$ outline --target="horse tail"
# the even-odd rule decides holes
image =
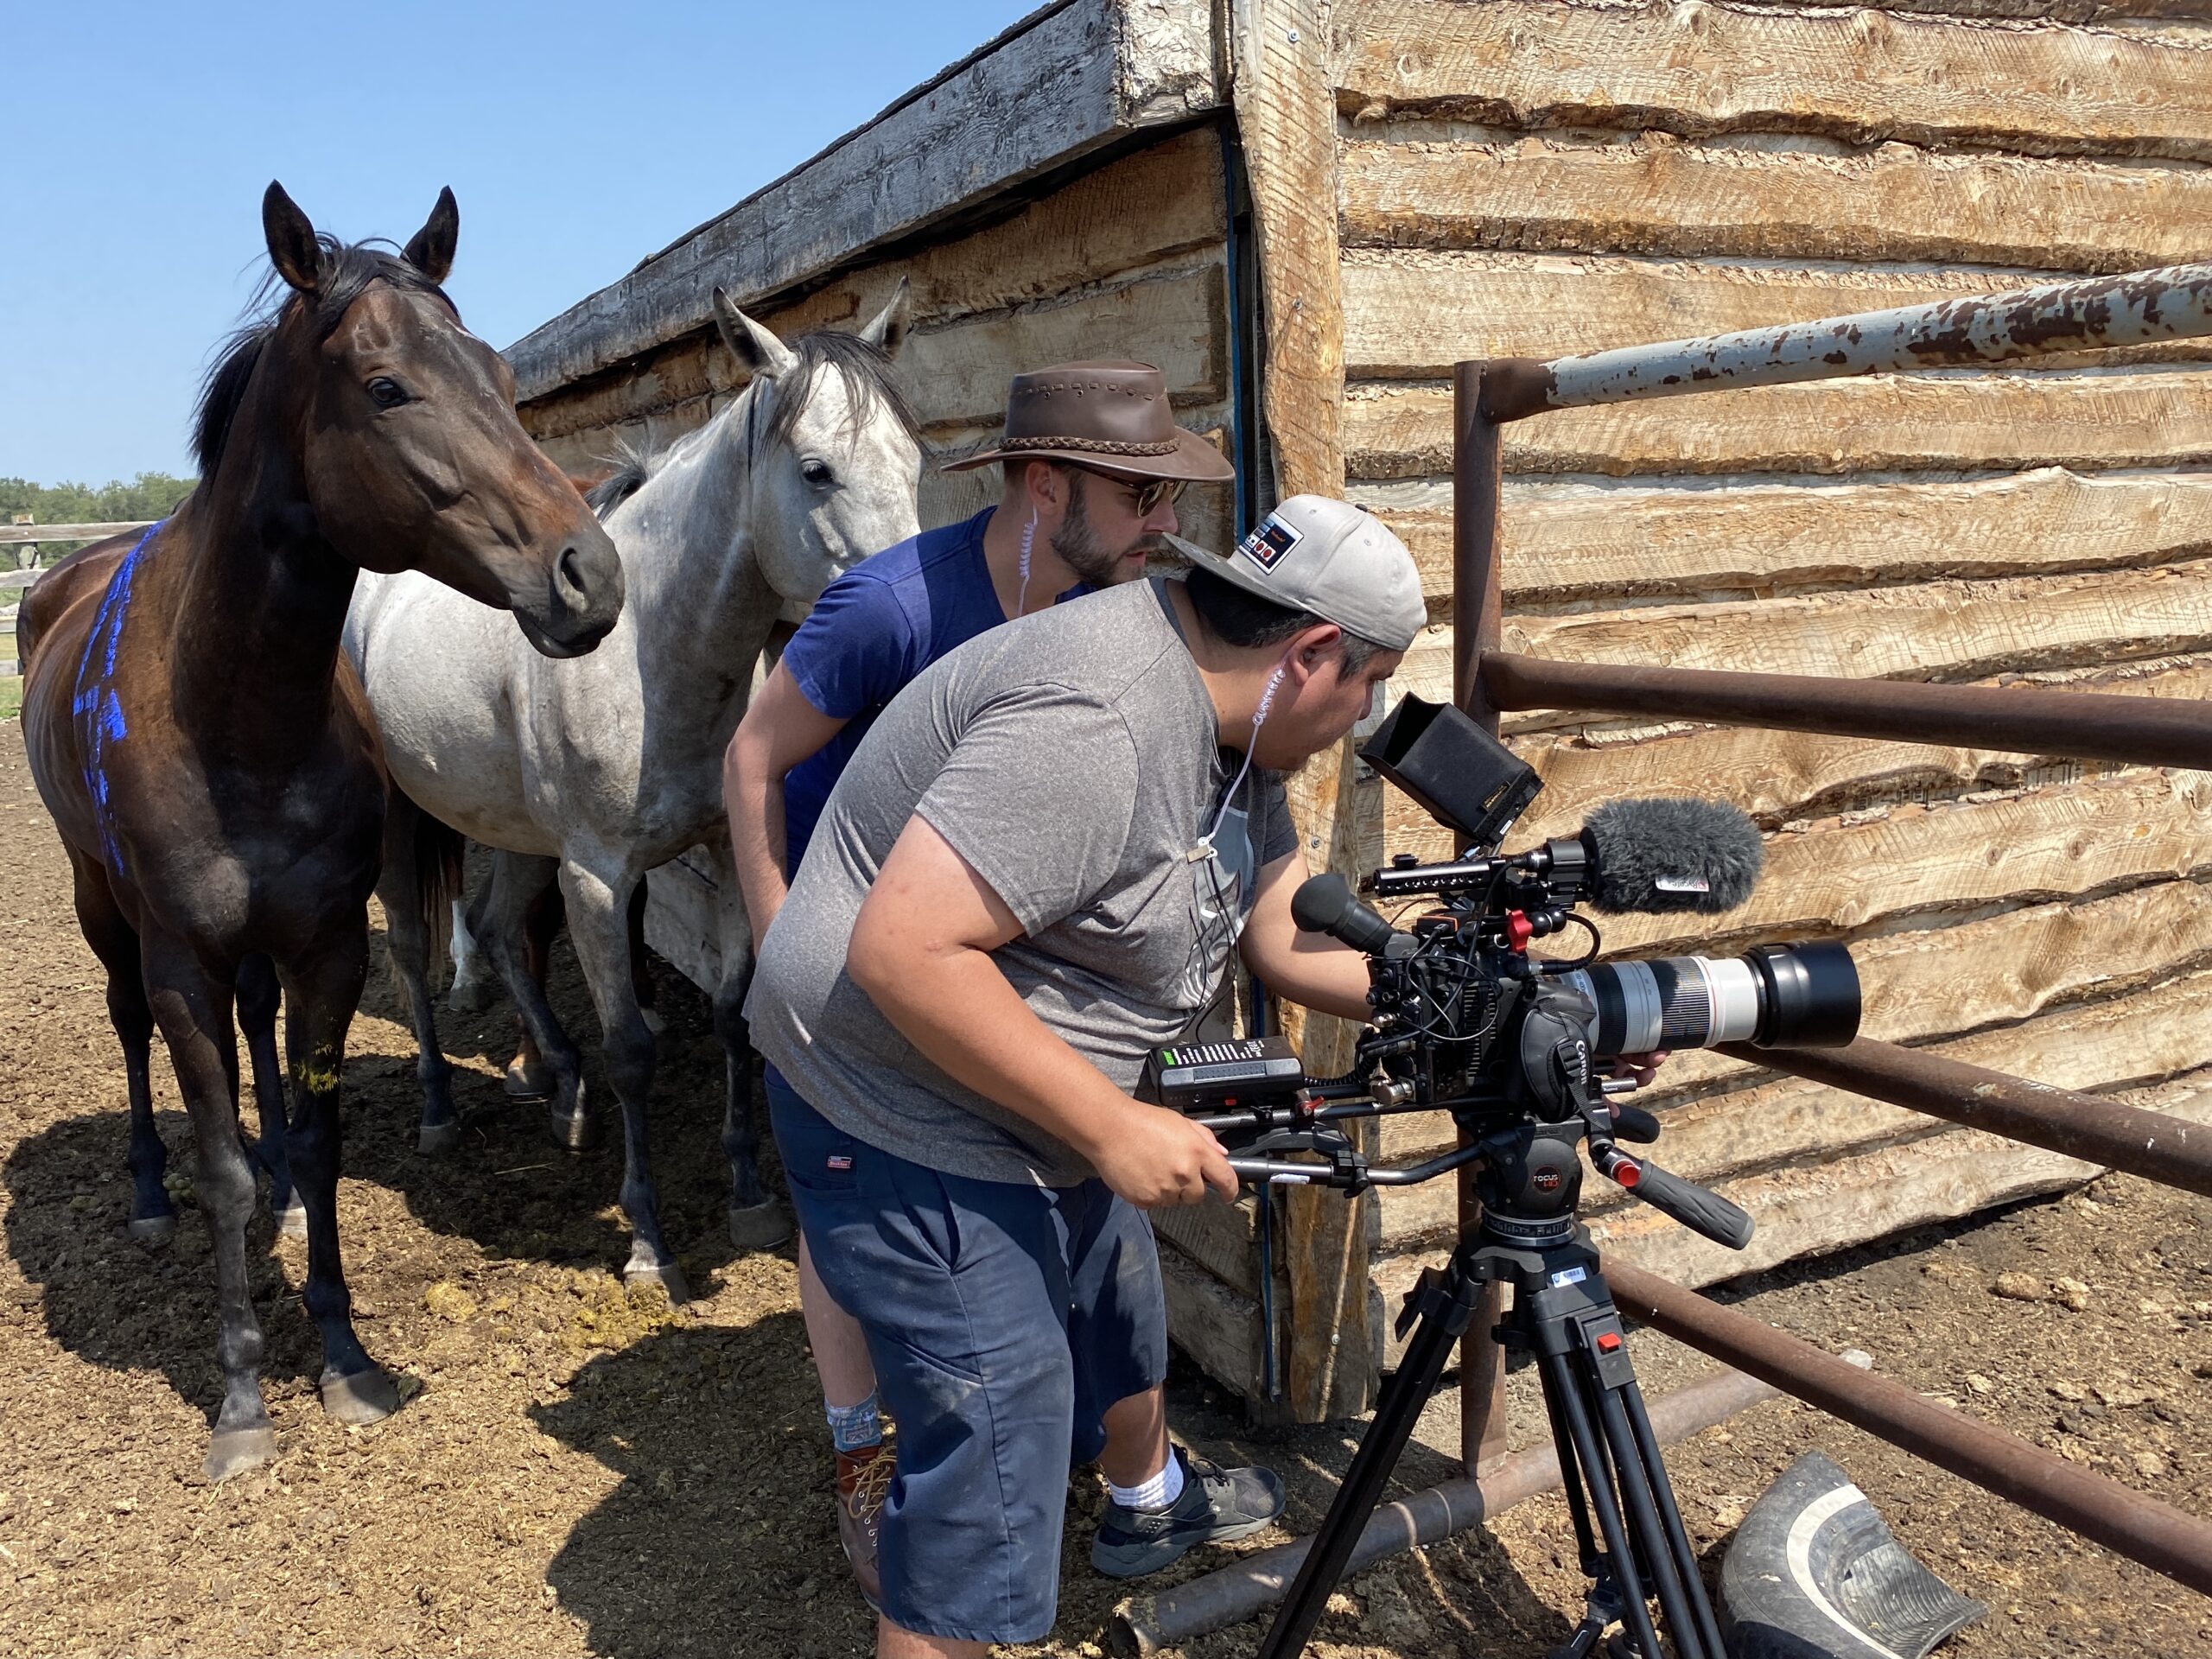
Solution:
[[[393,782],[389,784],[385,844],[386,876],[399,880],[381,881],[378,891],[387,907],[406,906],[424,941],[423,973],[433,976],[451,947],[453,905],[462,889],[466,839],[461,834],[425,810]],[[411,884],[399,885],[410,875]]]
[[[429,937],[429,959],[434,973],[448,955],[451,945],[453,908],[463,888],[466,837],[427,811],[417,808],[413,829],[416,902]]]

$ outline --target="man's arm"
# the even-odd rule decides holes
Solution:
[[[1294,850],[1263,868],[1257,880],[1255,902],[1240,941],[1243,962],[1272,994],[1313,1009],[1364,1023],[1371,1014],[1367,997],[1370,983],[1366,956],[1325,935],[1300,931],[1291,914],[1291,897],[1309,874],[1302,851]]]
[[[1172,1112],[1135,1102],[1035,1016],[988,955],[1025,931],[1006,903],[929,822],[918,814],[911,818],[886,860],[858,915],[848,949],[847,972],[900,1033],[947,1076],[1052,1134],[1089,1160],[1112,1190],[1140,1207],[1197,1202],[1211,1188],[1233,1200],[1238,1185],[1214,1135]]]
[[[787,849],[784,791],[785,775],[824,747],[848,721],[820,712],[808,701],[785,664],[779,661],[752,702],[726,750],[721,773],[734,867],[744,894],[755,951],[788,893],[784,859]]]

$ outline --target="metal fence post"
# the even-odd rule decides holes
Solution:
[[[1492,734],[1497,731],[1498,714],[1484,687],[1479,671],[1482,655],[1500,644],[1502,594],[1498,560],[1503,460],[1501,429],[1483,410],[1484,362],[1466,361],[1455,365],[1453,422],[1453,696],[1459,707]],[[1503,1357],[1492,1333],[1503,1313],[1503,1287],[1492,1283],[1460,1343],[1461,1459],[1470,1476],[1478,1479],[1493,1472],[1508,1455]],[[1458,1173],[1458,1217],[1461,1237],[1471,1236],[1479,1223],[1481,1206],[1470,1169]]]

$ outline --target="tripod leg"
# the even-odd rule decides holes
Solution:
[[[1622,1391],[1622,1402],[1635,1438],[1640,1461],[1650,1476],[1661,1517],[1682,1576],[1689,1601],[1701,1636],[1709,1651],[1718,1659],[1725,1651],[1716,1618],[1704,1585],[1638,1386],[1631,1381]]]
[[[1547,1388],[1557,1393],[1576,1455],[1581,1465],[1592,1508],[1624,1599],[1624,1622],[1645,1659],[1658,1659],[1660,1649],[1613,1485],[1613,1474],[1605,1458],[1592,1423],[1592,1402],[1585,1393],[1586,1381],[1565,1354],[1538,1350]],[[1592,1393],[1599,1392],[1592,1381],[1587,1384]]]
[[[1578,1473],[1578,1460],[1573,1440],[1549,1372],[1540,1368],[1541,1389],[1552,1433],[1554,1449],[1561,1465],[1562,1484],[1578,1545],[1580,1567],[1585,1576],[1595,1579],[1602,1575],[1604,1559],[1592,1524],[1581,1478]]]
[[[1596,1381],[1593,1389],[1599,1427],[1614,1459],[1622,1497],[1681,1659],[1723,1659],[1718,1649],[1707,1651],[1701,1626],[1693,1619],[1682,1558],[1672,1550],[1670,1535],[1662,1529],[1650,1483],[1650,1469],[1643,1458],[1618,1393]],[[1694,1560],[1686,1568],[1693,1582],[1696,1581]],[[1677,1516],[1675,1532],[1681,1531]]]
[[[1466,1279],[1456,1266],[1418,1291],[1419,1319],[1396,1370],[1379,1395],[1374,1417],[1284,1602],[1257,1651],[1256,1659],[1294,1659],[1304,1649],[1364,1529],[1453,1345],[1465,1329],[1484,1286]]]

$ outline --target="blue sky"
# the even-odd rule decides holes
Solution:
[[[812,3],[469,3],[119,4],[103,0],[0,0],[6,73],[0,119],[0,475],[97,483],[150,469],[186,473],[188,410],[211,348],[237,321],[264,265],[258,204],[268,181],[278,177],[318,225],[348,238],[412,234],[446,183],[461,207],[460,253],[448,288],[474,331],[501,347],[800,161],[1035,7],[1036,0],[812,0]]]

